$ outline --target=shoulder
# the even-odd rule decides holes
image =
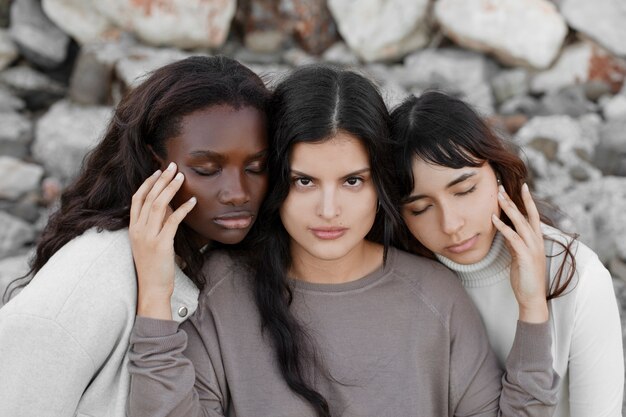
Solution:
[[[206,279],[206,284],[201,294],[209,295],[214,292],[224,285],[233,285],[238,287],[249,281],[252,274],[250,267],[244,254],[240,252],[223,250],[218,250],[209,252],[206,256],[202,271]]]
[[[465,291],[455,273],[437,261],[405,252],[397,249],[391,249],[390,254],[389,265],[397,279],[402,281],[408,288],[433,310],[442,316],[447,316],[456,303],[466,303],[469,299]]]
[[[112,312],[118,303],[124,304],[133,303],[136,296],[136,282],[132,255],[126,228],[116,231],[99,231],[94,228],[73,239],[56,252],[23,290],[7,305],[14,309],[45,317],[57,315],[70,306],[75,309],[78,305],[91,306],[95,315],[99,304],[107,305]]]

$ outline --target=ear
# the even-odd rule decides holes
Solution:
[[[165,165],[166,161],[162,158],[158,156],[151,145],[147,145],[148,148],[151,154],[151,156],[154,162],[158,165],[161,170],[165,169]]]

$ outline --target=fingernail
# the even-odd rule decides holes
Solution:
[[[522,186],[522,188],[525,192],[529,192],[529,188],[527,184],[528,183],[524,183]]]
[[[180,181],[182,180],[184,176],[183,175],[180,171],[179,174],[178,172],[174,178],[175,180]]]
[[[175,169],[176,165],[174,162],[172,162],[168,165],[167,170],[170,171],[171,171]]]
[[[191,197],[189,201],[190,203],[194,204],[198,201],[197,200],[195,196],[193,197]]]
[[[153,173],[153,176],[159,176],[162,172],[160,169],[156,171]]]
[[[501,193],[505,193],[505,189],[504,189],[503,185],[499,185],[498,188]]]
[[[496,215],[492,213],[492,220],[497,221],[499,221],[499,219]]]

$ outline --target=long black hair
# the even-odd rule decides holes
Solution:
[[[412,164],[414,159],[418,158],[432,164],[457,169],[465,167],[478,167],[487,162],[491,167],[520,212],[527,216],[526,208],[522,198],[522,184],[527,181],[528,171],[522,159],[518,156],[519,150],[516,145],[503,139],[495,133],[483,119],[464,101],[441,92],[429,91],[419,97],[411,96],[391,112],[392,125],[391,129],[393,138],[397,145],[394,155],[394,165],[399,169],[396,175],[398,183],[397,205],[401,206],[404,199],[410,195],[414,186]],[[565,253],[565,257],[556,274],[547,297],[548,300],[562,295],[572,280],[575,272],[575,258],[571,249],[574,239],[565,244],[544,235],[545,239],[551,240],[560,245],[563,251],[554,257]],[[399,246],[414,253],[434,259],[435,255],[410,234],[405,226],[400,235]],[[552,220],[540,212],[541,222],[553,226]],[[510,219],[503,212],[500,217],[507,225],[514,228]],[[568,273],[564,273],[568,263],[570,267]]]
[[[162,67],[153,72],[144,82],[126,95],[117,107],[102,140],[86,157],[79,174],[72,184],[62,193],[60,207],[50,218],[40,238],[26,279],[38,272],[44,265],[63,245],[91,228],[114,231],[127,227],[129,223],[129,210],[132,196],[147,177],[160,167],[152,152],[162,159],[167,159],[165,142],[179,134],[183,117],[199,110],[216,105],[227,105],[237,108],[248,106],[256,109],[265,114],[270,93],[260,78],[248,68],[234,60],[223,56],[194,56]],[[201,271],[203,259],[188,227],[183,222],[175,235],[175,252],[184,260],[185,271],[193,282],[200,288],[205,284]],[[25,279],[18,279],[5,291],[4,299],[10,298],[11,292],[26,284]]]
[[[319,416],[330,416],[329,406],[324,397],[313,388],[308,381],[311,370],[316,367],[313,344],[305,330],[290,311],[292,293],[287,277],[292,261],[290,250],[290,237],[281,222],[279,211],[289,192],[290,186],[290,153],[297,142],[317,143],[331,139],[341,131],[359,139],[368,151],[371,170],[380,205],[374,225],[367,238],[383,244],[386,252],[392,240],[395,226],[401,220],[387,191],[391,186],[391,164],[384,159],[389,155],[389,119],[388,112],[377,88],[365,77],[356,73],[331,67],[315,65],[296,69],[277,86],[270,101],[269,116],[270,154],[268,160],[270,186],[261,216],[263,227],[255,272],[255,295],[264,330],[270,335],[282,374],[290,389],[310,403]]]

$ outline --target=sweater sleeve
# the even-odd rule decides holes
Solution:
[[[80,399],[95,372],[94,362],[80,344],[61,326],[53,320],[25,314],[11,314],[0,319],[0,416],[35,416],[68,417],[74,416]]]
[[[175,417],[179,416],[192,417],[196,416],[213,417],[224,416],[226,400],[220,387],[225,383],[223,373],[220,378],[215,372],[208,352],[193,318],[184,323],[185,330],[178,328],[178,322],[152,319],[138,316],[131,337],[131,348],[129,354],[129,369],[131,376],[131,384],[128,405],[128,412],[130,417],[157,417],[162,416]]]
[[[621,415],[624,380],[624,365],[620,317],[610,274],[593,253],[591,258],[585,265],[578,264],[585,269],[579,272],[580,276],[578,284],[573,333],[571,343],[569,362],[569,385],[570,411],[572,417],[616,417]]]
[[[552,360],[550,351],[551,341],[550,332],[548,324],[534,325],[520,322],[513,349],[516,353],[515,357],[507,362],[507,372],[503,375],[495,355],[489,345],[487,335],[478,313],[468,297],[459,296],[456,300],[450,323],[451,339],[450,379],[451,383],[450,394],[451,414],[458,416],[502,417],[523,416],[550,416],[553,412],[557,402],[558,376],[552,368]]]

